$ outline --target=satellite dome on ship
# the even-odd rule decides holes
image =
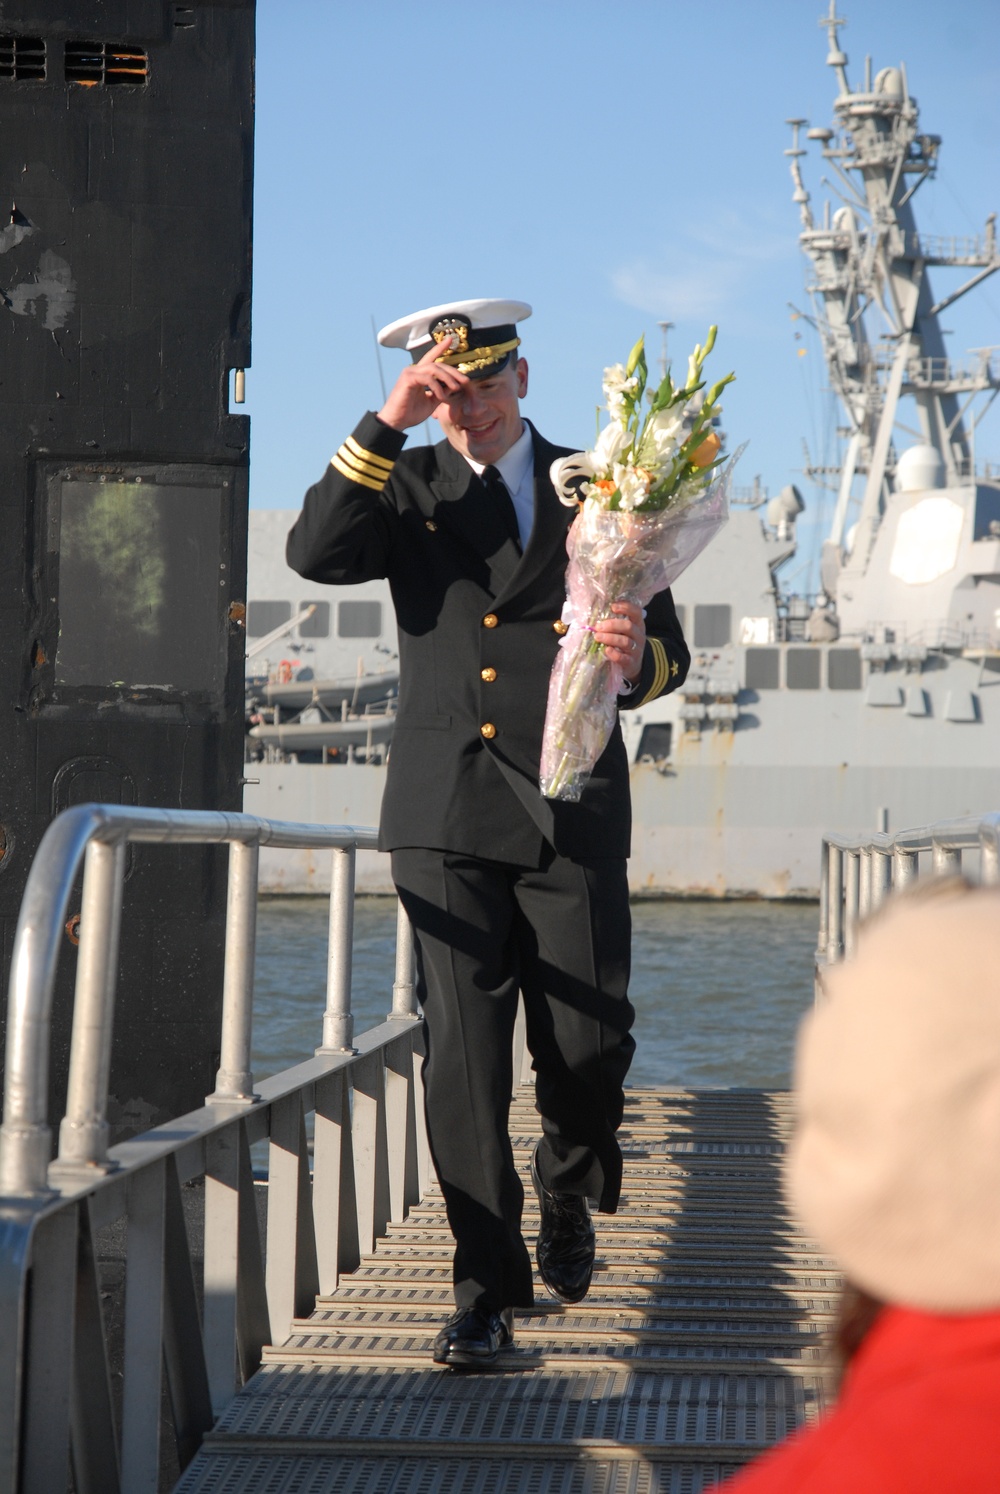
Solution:
[[[896,488],[902,492],[914,492],[940,488],[944,485],[944,464],[940,453],[932,445],[923,443],[909,447],[901,455],[896,466]]]

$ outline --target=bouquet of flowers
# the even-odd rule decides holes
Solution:
[[[667,588],[700,553],[728,517],[729,478],[739,451],[721,472],[720,440],[712,426],[722,389],[736,377],[732,372],[713,385],[696,408],[694,398],[704,387],[701,369],[715,342],[717,327],[711,326],[705,345],[694,348],[684,386],[675,387],[669,371],[642,408],[648,374],[643,338],[634,346],[627,362],[605,369],[603,383],[610,419],[591,450],[559,459],[549,472],[561,502],[580,510],[568,533],[567,599],[562,618],[569,625],[551,674],[541,756],[540,785],[543,796],[576,802],[610,737],[624,680],[620,665],[612,664],[593,635],[594,624],[607,615],[613,602],[625,600],[644,607],[654,594]]]

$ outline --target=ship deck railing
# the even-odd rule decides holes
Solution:
[[[998,259],[996,233],[991,224],[983,235],[929,235],[911,231],[905,235],[906,252],[922,259],[930,264],[979,265],[985,266],[995,264]]]

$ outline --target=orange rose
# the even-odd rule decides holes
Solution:
[[[694,449],[688,453],[687,459],[690,464],[698,468],[706,468],[716,459],[721,448],[721,441],[716,432],[709,430],[702,438]]]

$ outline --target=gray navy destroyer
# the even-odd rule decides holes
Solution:
[[[865,68],[863,87],[851,88],[832,4],[827,61],[838,84],[832,129],[791,120],[790,166],[809,275],[812,323],[841,409],[842,462],[807,474],[837,491],[830,531],[823,544],[818,595],[788,594],[778,572],[796,551],[796,520],[805,505],[793,485],[772,499],[758,488],[737,495],[729,524],[673,588],[694,659],[685,688],[621,719],[630,757],[635,825],[629,881],[637,895],[816,896],[821,832],[896,827],[986,811],[1000,804],[1000,473],[975,463],[975,426],[1000,387],[1000,354],[988,347],[955,364],[946,354],[939,314],[1000,267],[993,213],[977,238],[930,238],[919,233],[912,206],[917,189],[935,172],[941,137],[923,133],[904,67]],[[388,587],[380,583],[319,594],[281,561],[290,516],[285,510],[251,513],[246,809],[286,820],[377,823],[396,694],[395,637]],[[262,863],[262,886],[273,891],[323,891],[329,869],[303,852],[269,852]],[[806,139],[836,179],[841,204],[816,213],[802,171]],[[384,868],[375,857],[358,869],[361,890],[388,890]],[[962,284],[942,296],[931,285],[939,266],[964,268]]]

